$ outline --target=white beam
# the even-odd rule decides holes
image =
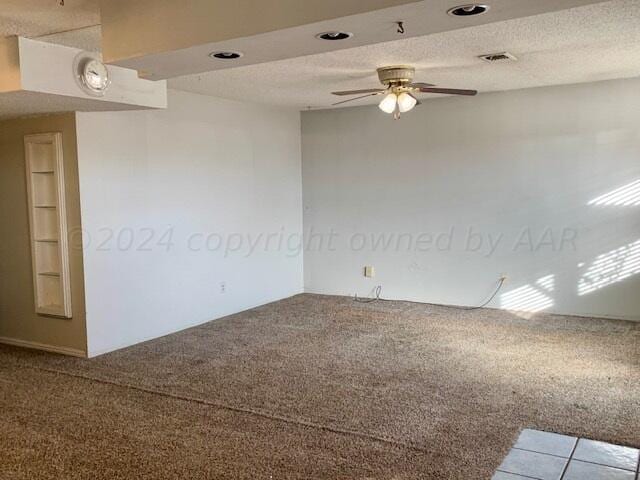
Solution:
[[[104,96],[100,97],[91,96],[80,87],[75,77],[74,60],[82,51],[78,49],[17,37],[0,39],[0,117],[41,113],[51,113],[60,109],[90,111],[156,108],[167,108],[166,82],[161,81],[156,82],[138,78],[136,70],[115,66],[108,66],[111,83]]]

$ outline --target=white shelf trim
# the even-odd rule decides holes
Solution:
[[[35,310],[38,314],[72,318],[68,242],[65,201],[65,191],[62,134],[59,132],[30,135],[24,136],[26,173],[30,227],[30,240],[32,256]]]

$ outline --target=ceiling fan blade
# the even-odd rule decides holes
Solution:
[[[429,87],[427,88],[419,88],[419,91],[425,93],[449,94],[454,95],[460,95],[473,96],[479,93],[475,90],[452,89],[448,88]]]
[[[342,104],[360,99],[368,97],[373,96],[379,95],[379,93],[371,93],[364,95],[353,98],[352,98],[335,103],[332,104],[332,106],[336,106]]]
[[[344,91],[332,92],[333,95],[344,96],[348,95],[369,94],[377,94],[382,93],[385,91],[382,89],[377,88],[375,89],[366,89],[358,90]]]
[[[415,82],[410,84],[409,83],[408,87],[417,88],[425,88],[434,87],[435,85],[427,83],[419,82]]]

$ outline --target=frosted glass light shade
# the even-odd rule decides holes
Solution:
[[[398,98],[395,93],[390,93],[380,102],[379,107],[383,112],[391,114],[395,111]]]
[[[398,104],[399,111],[403,113],[407,112],[413,109],[417,105],[417,100],[411,95],[405,92],[404,92],[399,95],[397,100]]]

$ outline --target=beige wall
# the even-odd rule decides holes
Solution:
[[[78,178],[75,113],[57,115],[2,121],[0,125],[0,228],[2,241],[0,245],[0,342],[28,345],[77,355],[86,355],[86,331],[83,268],[80,229],[80,211]],[[65,170],[67,220],[69,233],[71,285],[73,316],[70,320],[35,314],[30,245],[23,138],[27,134],[51,132],[62,131]]]
[[[0,64],[2,67],[0,71],[0,92],[10,92],[20,90],[21,86],[20,65],[18,42],[18,37],[10,37],[6,38],[0,38]]]

